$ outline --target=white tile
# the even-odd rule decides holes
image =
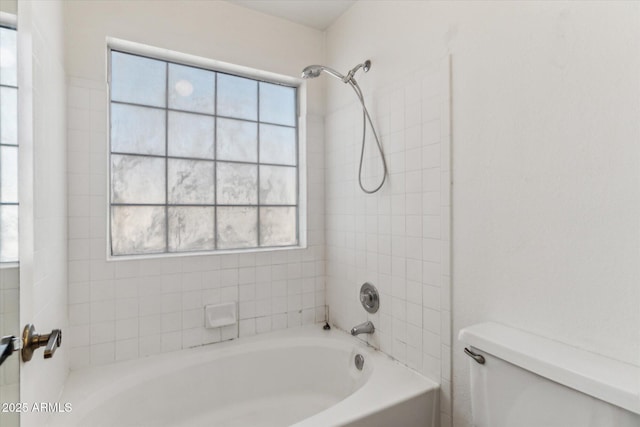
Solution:
[[[418,260],[412,259],[406,259],[406,267],[407,271],[406,276],[407,280],[411,281],[420,282],[422,281],[422,262]]]
[[[240,285],[239,288],[239,301],[243,302],[250,301],[254,301],[256,298],[256,286],[253,280],[250,284]]]
[[[71,107],[67,109],[67,123],[68,129],[77,130],[91,130],[91,113],[90,109],[76,108]]]
[[[201,308],[195,308],[197,309],[183,310],[182,313],[182,320],[183,330],[186,329],[200,328],[204,327],[204,319],[203,312]]]
[[[425,331],[429,331],[439,336],[441,329],[441,320],[439,311],[428,308],[423,307],[423,327]]]
[[[239,324],[239,336],[242,337],[251,336],[256,334],[256,323],[254,318],[250,319],[241,320]]]
[[[416,171],[420,170],[426,166],[422,159],[423,153],[425,149],[418,147],[419,148],[408,149],[405,152],[405,171],[409,172],[410,171]]]
[[[106,93],[104,90],[96,89],[92,89],[90,93],[90,109],[94,111],[99,111],[103,112],[107,110],[108,101]]]
[[[140,317],[161,314],[162,312],[162,296],[158,294],[156,295],[149,295],[139,300],[139,313]]]
[[[181,288],[183,292],[197,291],[202,289],[202,273],[198,271],[188,271],[182,273],[181,282]]]
[[[139,314],[138,309],[138,298],[124,298],[122,299],[117,299],[115,303],[115,318],[119,319],[138,318]]]
[[[155,335],[143,336],[142,335],[138,341],[138,353],[142,356],[149,356],[153,354],[159,354],[162,350],[162,337],[159,333]]]
[[[428,354],[423,353],[423,362],[422,371],[426,376],[439,383],[441,376],[441,362],[439,358],[436,358]]]
[[[115,360],[115,342],[106,342],[108,343],[103,343],[91,345],[90,350],[90,355],[91,365],[101,365],[111,363]]]
[[[422,308],[421,304],[417,303],[407,302],[406,306],[407,312],[407,320],[408,324],[416,326],[422,327]]]
[[[422,176],[423,171],[419,168],[414,169],[410,172],[406,172],[405,188],[406,193],[415,193],[423,191],[423,187]]]
[[[161,315],[156,314],[152,315],[143,317],[139,317],[139,335],[141,338],[144,337],[154,336],[161,333],[162,329],[161,319]],[[146,353],[149,354],[154,354],[152,353]]]
[[[302,309],[302,294],[295,294],[293,295],[289,295],[287,299],[287,311],[289,312],[294,311],[298,311]]]
[[[434,239],[426,238],[422,240],[422,250],[423,260],[432,262],[441,263],[442,242],[438,239]]]
[[[440,358],[441,354],[441,346],[439,333],[435,333],[428,330],[423,330],[423,352],[428,355],[435,358]]]
[[[95,280],[90,283],[90,301],[104,301],[113,300],[115,297],[115,286],[114,281],[110,280],[103,280],[101,281]]]
[[[161,334],[161,351],[164,352],[174,351],[178,350],[182,348],[182,333],[178,331],[170,332]]]
[[[139,344],[138,339],[128,339],[116,341],[115,346],[115,360],[118,361],[134,359],[139,356]]]
[[[238,313],[239,319],[247,319],[256,317],[256,302],[253,300],[250,301],[240,302],[238,306]]]
[[[115,264],[115,278],[136,278],[139,274],[139,262],[134,260],[135,261],[120,261]]]
[[[186,329],[182,331],[182,342],[181,344],[182,348],[190,348],[198,346],[202,344],[202,334],[203,330],[200,328],[189,328],[191,329]]]
[[[440,117],[441,107],[441,98],[437,96],[430,96],[422,99],[421,104],[421,118],[423,123],[431,122]]]
[[[406,358],[407,350],[406,352],[407,347],[406,343],[396,338],[393,342],[392,356],[397,360],[402,363],[406,363]]]
[[[90,330],[90,338],[92,346],[100,343],[111,342],[115,340],[115,321],[109,321],[105,322],[96,322],[92,323]]]
[[[422,225],[423,237],[433,239],[440,239],[441,235],[441,217],[437,215],[424,215],[422,218]]]
[[[88,282],[84,282],[86,283],[69,284],[69,289],[68,300],[69,304],[77,304],[86,303],[90,302],[90,287]]]
[[[138,322],[138,318],[119,319],[115,321],[115,337],[116,341],[137,338],[138,336],[138,330],[139,326]]]
[[[280,314],[276,314],[272,316],[272,330],[278,330],[283,329],[287,327],[287,315],[284,313]]]
[[[91,341],[91,329],[89,325],[81,325],[77,326],[71,326],[70,329],[69,339],[70,347],[74,349],[78,347],[82,347],[90,345]]]
[[[423,201],[422,198],[422,194],[418,193],[411,193],[406,195],[406,214],[411,215],[422,215],[422,205]]]
[[[96,322],[110,321],[115,320],[115,307],[114,300],[104,300],[90,303],[90,319],[92,324]]]
[[[226,269],[220,270],[220,283],[222,287],[233,286],[238,285],[239,281],[238,276],[238,269]]]
[[[238,281],[240,285],[249,284],[254,284],[256,280],[256,271],[255,267],[244,267],[239,269],[239,272]]]
[[[422,147],[422,168],[426,169],[439,167],[441,163],[441,149],[440,144],[430,144]]]
[[[114,280],[115,293],[115,297],[119,299],[122,298],[133,298],[138,296],[138,279],[134,278],[127,278],[125,279],[118,279]]]
[[[303,325],[302,324],[302,313],[299,311],[291,311],[287,313],[287,327],[292,328],[290,327],[295,327]]]
[[[422,215],[440,215],[440,197],[441,197],[439,192],[424,192],[422,195]]]
[[[202,291],[202,306],[213,304],[219,304],[221,300],[221,294],[220,289],[206,289]],[[171,294],[166,294],[169,295]]]
[[[201,334],[203,344],[210,344],[220,342],[222,339],[222,332],[221,328],[215,328],[213,329],[204,329]]]
[[[422,303],[423,307],[430,308],[434,310],[440,310],[440,306],[441,300],[440,294],[441,288],[429,285],[424,285],[422,288]]]
[[[68,86],[67,91],[67,106],[72,107],[84,109],[88,109],[90,106],[90,95],[91,91],[90,89],[76,86]]]

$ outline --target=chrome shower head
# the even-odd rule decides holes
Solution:
[[[303,69],[301,76],[302,78],[306,79],[319,77],[322,71],[323,66],[317,65],[309,65]]]
[[[323,71],[330,75],[340,80],[344,81],[345,76],[333,69],[325,66],[319,65],[311,65],[304,68],[302,72],[301,77],[306,79],[311,78],[315,78],[320,76]]]

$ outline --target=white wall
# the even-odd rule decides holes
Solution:
[[[73,347],[71,369],[134,358],[317,321],[324,320],[324,174],[322,100],[321,86],[308,91],[307,149],[308,153],[308,249],[271,252],[106,262],[107,158],[106,36],[118,38],[297,77],[305,65],[322,61],[324,51],[324,38],[321,32],[223,2],[178,1],[149,2],[92,1],[65,3],[67,70],[69,81],[68,103],[69,289],[70,342]],[[239,301],[240,326],[204,330],[204,304]]]
[[[11,14],[16,15],[17,15],[17,0],[3,0],[1,5],[0,6],[0,11]]]
[[[373,86],[450,53],[452,57],[453,228],[453,299],[454,425],[470,426],[467,360],[456,338],[459,328],[492,319],[630,363],[640,364],[640,287],[640,238],[638,219],[640,212],[639,150],[640,118],[640,4],[633,2],[376,2],[357,2],[328,32],[328,64],[342,70],[369,56],[375,64],[370,74],[360,80]],[[328,86],[328,112],[352,94],[337,86]]]
[[[640,216],[640,104],[640,7],[639,3],[610,3],[520,5],[500,8],[500,14],[476,11],[485,25],[481,31],[465,30],[471,36],[454,69],[454,241],[454,330],[482,320],[496,320],[626,362],[640,365],[640,236],[638,220]],[[454,362],[461,420],[468,416],[467,389],[467,362],[458,345]],[[474,67],[474,73],[462,71]]]
[[[60,1],[21,1],[19,5],[18,24],[19,79],[20,189],[20,325],[34,323],[37,333],[44,334],[56,328],[67,330],[67,266],[66,155],[65,71],[63,61],[63,26],[62,5]],[[51,359],[43,360],[43,349],[37,350],[32,360],[21,364],[20,400],[30,405],[36,402],[57,402],[68,371],[69,343],[64,336],[62,345]],[[29,412],[21,415],[21,426],[44,425],[48,413]]]

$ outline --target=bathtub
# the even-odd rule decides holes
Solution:
[[[437,423],[437,398],[438,384],[408,369],[343,332],[335,330],[325,331],[317,324],[129,361],[74,371],[68,377],[59,403],[71,403],[72,411],[55,413],[48,424],[53,427],[205,426],[216,427],[271,427],[280,426],[313,427],[347,426],[356,427],[435,427]],[[354,360],[357,354],[364,356],[362,371],[356,368]]]

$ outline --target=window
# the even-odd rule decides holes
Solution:
[[[297,87],[257,80],[216,70],[190,66],[111,49],[110,54],[110,238],[112,256],[166,253],[195,252],[294,246],[299,244],[298,147]]]
[[[17,32],[14,28],[0,27],[0,263],[18,262],[18,173],[17,102]]]

